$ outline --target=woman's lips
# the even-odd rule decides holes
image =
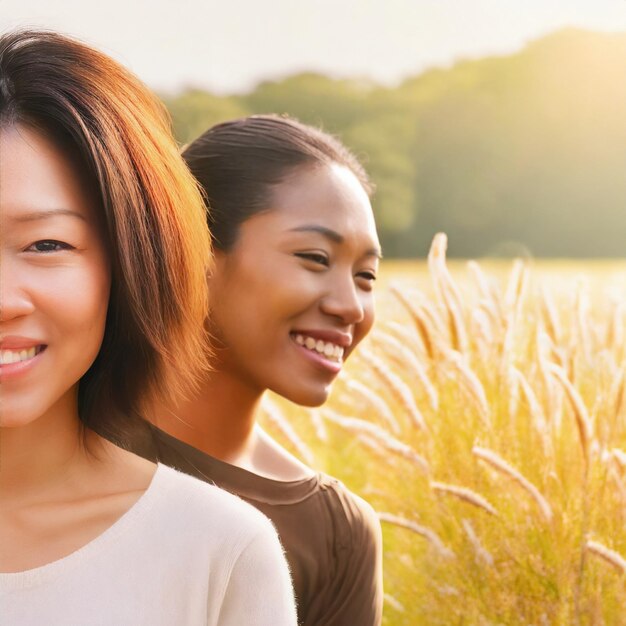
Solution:
[[[294,333],[293,336],[297,344],[304,347],[309,350],[317,353],[325,357],[329,360],[341,363],[343,360],[344,348],[333,341],[325,341],[322,339],[313,337],[309,335],[298,333]]]
[[[28,372],[39,360],[41,355],[45,350],[47,346],[45,344],[29,345],[18,345],[14,342],[3,341],[0,348],[0,380],[3,381]],[[7,347],[8,343],[12,347]]]
[[[307,359],[331,373],[336,374],[340,372],[343,361],[343,348],[330,342],[324,342],[320,339],[316,340],[308,336],[297,334],[292,334],[291,337],[296,347]]]

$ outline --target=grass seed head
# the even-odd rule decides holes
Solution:
[[[615,568],[620,574],[626,574],[626,560],[622,555],[600,543],[592,540],[587,540],[585,544],[585,549],[592,554],[598,557]]]
[[[593,433],[592,424],[586,407],[580,395],[573,385],[568,379],[563,369],[552,364],[548,366],[548,371],[556,378],[563,388],[573,410],[578,428],[580,440],[584,455],[587,463],[589,462]]]
[[[469,519],[462,519],[462,525],[474,550],[474,552],[478,561],[490,567],[494,566],[494,561],[493,557],[489,551],[485,549],[475,532]]]
[[[432,490],[439,494],[444,494],[452,496],[462,501],[481,509],[494,516],[498,517],[498,512],[483,496],[468,488],[435,481],[431,481],[430,485]]]
[[[431,529],[400,516],[385,512],[379,512],[378,516],[381,521],[387,523],[409,530],[425,538],[433,547],[440,556],[446,559],[452,559],[456,555],[448,548],[447,548],[436,532]]]
[[[511,479],[524,489],[536,503],[545,521],[550,522],[553,518],[553,511],[547,500],[531,482],[516,469],[494,452],[486,448],[474,446],[472,452],[475,456],[485,462],[498,471]]]

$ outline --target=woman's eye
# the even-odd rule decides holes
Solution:
[[[324,255],[319,253],[296,253],[295,256],[312,262],[327,267],[329,266],[329,262],[328,258]]]
[[[29,246],[26,250],[27,252],[48,253],[75,249],[71,245],[64,242],[59,241],[55,240],[41,240],[35,242]]]
[[[367,291],[373,290],[374,284],[376,280],[376,275],[372,272],[368,271],[364,271],[357,274],[357,278],[362,280],[360,282],[361,288]]]
[[[376,276],[373,272],[365,271],[367,272],[362,272],[358,274],[358,276],[367,279],[367,280],[372,282],[376,281],[377,277]]]

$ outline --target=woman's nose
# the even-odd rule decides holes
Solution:
[[[13,263],[7,255],[2,254],[0,257],[0,322],[8,322],[27,315],[35,309],[34,304],[28,293],[22,276],[15,263]]]
[[[365,312],[365,308],[362,298],[351,275],[349,280],[334,280],[330,290],[322,299],[320,305],[321,309],[324,313],[338,318],[343,322],[347,324],[356,324],[364,320]]]

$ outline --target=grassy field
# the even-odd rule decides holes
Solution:
[[[626,262],[490,262],[445,264],[445,237],[436,238],[427,263],[387,263],[378,286],[378,320],[375,330],[348,362],[326,406],[310,411],[268,397],[265,426],[298,456],[315,467],[334,475],[368,500],[380,514],[384,534],[385,566],[385,625],[626,624],[626,440],[625,361]]]

